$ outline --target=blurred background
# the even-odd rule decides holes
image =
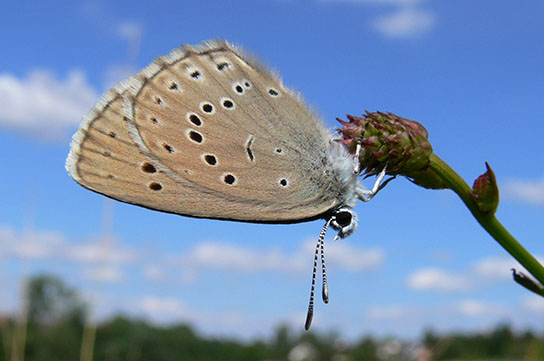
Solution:
[[[285,84],[300,92],[333,131],[338,125],[334,118],[380,109],[419,121],[427,128],[434,151],[470,182],[483,172],[487,160],[497,175],[502,200],[496,216],[526,248],[541,260],[544,256],[544,156],[542,149],[544,129],[544,3],[534,1],[328,0],[152,1],[30,1],[4,2],[0,7],[0,149],[3,159],[0,174],[0,360],[171,360],[175,359],[290,360],[407,360],[460,359],[544,360],[544,301],[512,282],[510,268],[520,266],[480,227],[453,192],[424,190],[401,178],[393,182],[371,202],[358,205],[359,229],[349,238],[333,242],[331,232],[326,242],[330,304],[318,303],[311,333],[303,332],[313,261],[312,248],[324,221],[290,225],[264,225],[194,219],[160,213],[113,201],[79,187],[63,170],[71,136],[82,118],[104,91],[182,43],[197,44],[211,38],[224,38],[243,47],[282,75]]]

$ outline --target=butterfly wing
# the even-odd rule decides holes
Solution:
[[[328,153],[330,137],[320,122],[295,94],[283,86],[280,80],[225,42],[216,41],[197,47],[184,46],[175,50],[165,57],[160,57],[138,74],[109,91],[87,116],[74,138],[66,167],[73,179],[85,187],[116,199],[154,209],[189,216],[261,222],[281,222],[302,220],[318,216],[341,203],[339,185]]]

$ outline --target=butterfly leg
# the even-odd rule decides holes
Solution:
[[[354,166],[353,173],[355,174],[359,174],[360,170],[360,164],[359,157],[361,149],[361,144],[359,143],[357,143],[356,151],[354,157]]]
[[[393,179],[397,176],[392,176],[382,183],[383,180],[386,174],[386,166],[384,169],[379,173],[373,186],[371,190],[366,189],[361,186],[357,186],[356,191],[358,196],[362,201],[367,202],[369,201],[382,189]]]
[[[356,150],[353,156],[353,174],[359,174],[360,170],[360,164],[359,157],[361,150],[361,145],[362,144],[358,143],[357,144]],[[334,138],[329,141],[333,142],[339,142],[343,139],[341,138]]]

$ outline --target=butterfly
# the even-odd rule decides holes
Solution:
[[[368,201],[381,189],[385,170],[380,173],[372,189],[368,190],[359,182],[359,162],[357,154],[353,155],[331,133],[297,93],[284,86],[279,78],[241,50],[225,41],[213,40],[198,46],[184,45],[157,59],[138,73],[107,91],[86,116],[73,137],[66,165],[69,175],[83,187],[120,201],[160,211],[195,217],[263,223],[292,223],[324,218],[326,222],[319,237],[315,255],[310,304],[306,325],[308,330],[313,314],[313,299],[318,253],[323,251],[323,239],[329,226],[337,231],[336,238],[345,238],[357,228],[357,216],[353,209],[357,200]],[[323,300],[329,301],[323,256]]]

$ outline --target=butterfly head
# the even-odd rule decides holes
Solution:
[[[346,207],[342,207],[334,211],[331,219],[330,226],[334,229],[338,231],[338,233],[335,237],[335,241],[340,238],[344,238],[350,235],[354,232],[357,227],[357,214],[350,208]]]

